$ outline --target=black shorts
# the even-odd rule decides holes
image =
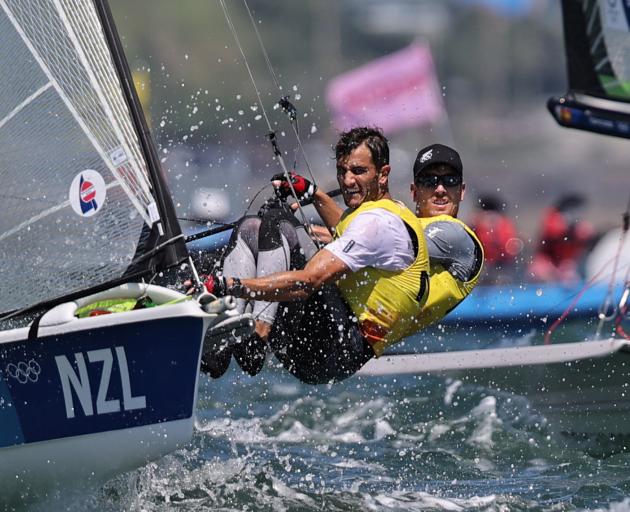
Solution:
[[[325,285],[305,301],[288,302],[281,304],[269,338],[269,343],[275,355],[287,370],[300,380],[309,384],[321,384],[341,381],[352,375],[374,356],[373,350],[361,335],[356,317],[343,299],[335,285]]]

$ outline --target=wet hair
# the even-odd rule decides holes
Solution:
[[[389,165],[389,148],[388,141],[383,134],[381,129],[376,127],[355,127],[348,131],[341,133],[340,137],[335,147],[335,155],[337,162],[349,156],[351,152],[358,148],[361,144],[365,144],[370,151],[375,167],[379,170],[385,165]]]

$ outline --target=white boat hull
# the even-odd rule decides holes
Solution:
[[[610,339],[601,341],[590,341],[552,345],[449,352],[424,354],[384,356],[369,362],[360,370],[359,375],[372,376],[411,374],[426,374],[457,379],[465,383],[508,392],[527,397],[533,409],[547,419],[551,429],[556,432],[570,435],[577,438],[598,436],[622,438],[630,435],[630,341]]]
[[[126,285],[80,301],[57,306],[42,318],[36,335],[25,328],[0,332],[0,474],[2,501],[18,495],[28,499],[37,499],[56,486],[99,484],[114,475],[142,465],[186,444],[191,438],[196,407],[198,376],[201,349],[206,327],[223,316],[206,314],[196,302],[188,300],[169,305],[79,319],[72,313],[82,304],[107,297],[146,292],[157,304],[183,298],[181,294],[157,286],[141,285]]]
[[[97,487],[110,478],[143,465],[185,445],[190,441],[193,430],[194,417],[185,419],[121,430],[113,430],[80,436],[15,446],[3,449],[0,453],[0,474],[3,496],[0,502],[7,500],[25,499],[29,501],[45,499],[58,491],[62,493],[88,487]]]

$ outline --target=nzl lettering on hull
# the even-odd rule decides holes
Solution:
[[[0,345],[0,447],[133,427],[187,418],[192,415],[199,356],[202,320],[190,319],[184,323],[176,319],[161,319],[139,324],[121,325]]]

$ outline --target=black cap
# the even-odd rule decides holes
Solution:
[[[437,165],[448,165],[459,175],[463,175],[463,168],[460,156],[457,151],[447,146],[440,144],[432,144],[419,151],[413,168],[414,180],[428,168]]]

